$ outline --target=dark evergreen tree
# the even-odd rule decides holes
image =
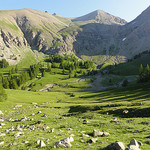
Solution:
[[[3,86],[5,89],[9,89],[9,83],[8,78],[3,78]]]
[[[42,70],[42,77],[46,76],[45,75],[45,70]]]
[[[2,59],[0,62],[0,68],[7,68],[9,65],[7,61],[5,60],[7,59]]]
[[[18,66],[16,64],[15,69],[15,73],[19,72],[18,71]]]

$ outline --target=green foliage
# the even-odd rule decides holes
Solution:
[[[141,63],[139,70],[139,75],[142,75],[144,72],[143,65]]]
[[[5,101],[7,99],[7,95],[2,85],[2,77],[0,75],[0,102],[3,101]]]
[[[150,78],[150,69],[148,63],[147,66],[144,68],[146,69],[144,69],[142,64],[141,63],[139,70],[139,75],[138,82],[147,82]]]
[[[128,81],[129,80],[125,79],[122,84],[123,87],[126,87],[128,85]]]
[[[0,68],[7,68],[9,65],[7,61],[5,60],[7,59],[2,59],[0,62]]]
[[[12,23],[9,22],[9,23],[4,20],[1,20],[0,22],[0,26],[4,28],[14,29],[12,30],[16,31],[19,31],[18,27]]]
[[[45,75],[45,70],[42,70],[42,77],[46,76]]]

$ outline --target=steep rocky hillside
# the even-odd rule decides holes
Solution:
[[[150,8],[148,8],[139,16],[136,19],[129,23],[122,19],[109,14],[103,11],[99,10],[93,12],[84,16],[72,19],[68,18],[62,17],[56,14],[51,15],[46,10],[46,12],[30,9],[25,9],[6,11],[0,11],[0,54],[1,58],[11,58],[19,60],[18,58],[22,56],[27,51],[34,52],[31,50],[35,50],[43,52],[47,54],[68,52],[72,52],[76,54],[76,55],[85,59],[90,59],[94,60],[98,64],[102,64],[109,63],[113,64],[122,62],[129,58],[130,58],[143,51],[150,50],[150,45],[149,41],[150,37],[150,18],[149,20],[150,12]]]

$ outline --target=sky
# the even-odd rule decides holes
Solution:
[[[61,16],[66,17],[78,17],[82,16],[91,12],[99,9],[109,13],[115,16],[117,16],[129,22],[136,18],[139,15],[148,7],[150,6],[150,0],[0,0],[0,10],[10,10],[15,9],[30,8],[44,11],[48,11],[51,14],[56,13]]]

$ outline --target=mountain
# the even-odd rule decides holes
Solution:
[[[120,32],[120,33],[122,36],[122,42],[121,46],[123,50],[128,52],[130,56],[131,56],[135,55],[144,51],[150,50],[150,41],[149,43],[150,35],[150,7],[149,7],[144,11],[139,15],[139,16],[129,23],[124,26],[123,27]]]
[[[98,23],[112,25],[114,24],[123,25],[127,23],[125,20],[118,17],[116,17],[112,15],[101,10],[97,10],[95,11],[90,13],[86,15],[73,19],[71,20],[74,22],[82,21],[90,23]]]
[[[55,13],[52,15],[45,11],[45,12],[37,10],[29,9],[25,9],[5,11],[0,11],[0,55],[0,59],[5,58],[10,61],[19,62],[22,58],[24,54],[28,52],[32,53],[36,52],[34,50],[48,54],[73,52],[78,56],[84,59],[90,59],[94,61],[98,64],[114,64],[123,62],[130,58],[134,57],[137,54],[150,49],[150,45],[149,41],[150,37],[150,7],[149,7],[135,19],[128,23],[124,20],[118,17],[109,14],[101,10],[98,10],[83,16],[74,19],[62,17]]]

